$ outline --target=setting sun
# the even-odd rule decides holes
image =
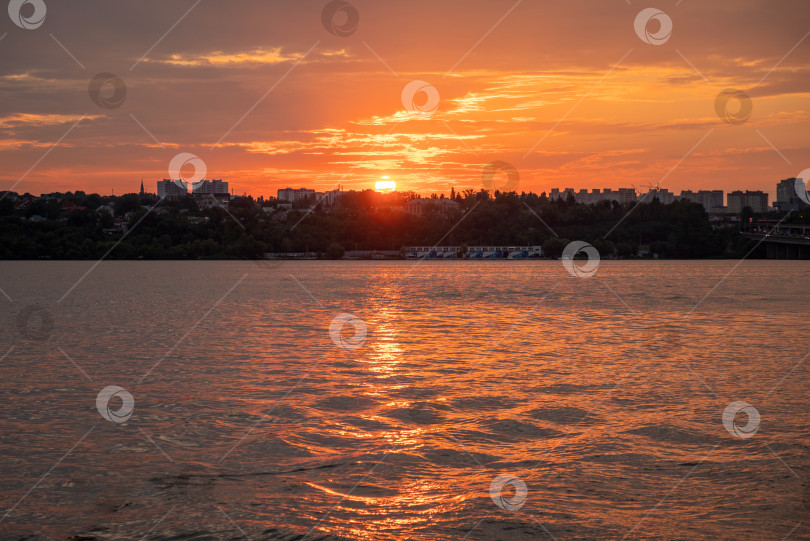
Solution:
[[[382,176],[380,180],[375,183],[375,190],[379,192],[391,192],[396,189],[396,185],[395,181],[390,180],[390,177],[386,176]]]

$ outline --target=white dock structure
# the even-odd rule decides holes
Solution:
[[[524,259],[534,259],[542,257],[542,248],[538,246],[469,246],[463,255],[461,246],[411,246],[403,248],[406,259]]]

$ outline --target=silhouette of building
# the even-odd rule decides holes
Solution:
[[[170,199],[184,197],[188,196],[188,190],[183,186],[184,182],[180,180],[163,179],[163,180],[157,182],[157,197]]]
[[[417,198],[409,201],[405,204],[404,209],[406,213],[416,216],[421,216],[433,212],[444,214],[453,214],[461,211],[461,206],[456,202],[449,199],[427,199]]]
[[[340,198],[342,191],[338,189],[322,192],[316,192],[315,194],[317,203],[321,208],[330,209],[337,203]]]
[[[224,182],[220,179],[204,180],[197,183],[192,186],[192,196],[198,207],[202,209],[217,207],[227,207],[230,200],[230,194],[228,190],[228,182]]]
[[[701,204],[707,212],[714,214],[721,213],[724,209],[724,192],[721,190],[701,190],[697,192],[694,192],[690,190],[684,190],[677,199],[687,200],[696,203]]]
[[[614,191],[610,188],[598,189],[592,189],[590,193],[585,189],[581,189],[576,193],[573,188],[565,188],[562,192],[557,188],[552,188],[548,198],[552,200],[559,199],[567,200],[571,195],[577,203],[586,204],[594,204],[603,201],[616,201],[620,203],[636,202],[637,198],[634,188],[620,188]]]
[[[775,207],[782,212],[791,211],[796,211],[809,207],[808,202],[810,202],[810,192],[807,191],[804,179],[796,178],[789,178],[780,181],[777,185]],[[800,197],[800,191],[804,191],[805,197]]]
[[[315,195],[315,190],[303,188],[297,189],[293,189],[288,187],[288,188],[278,190],[278,200],[284,202],[295,203],[306,199]]]
[[[656,198],[663,204],[669,204],[675,201],[675,195],[667,189],[661,188],[651,188],[641,199],[642,201],[647,203],[651,202]]]
[[[727,212],[733,214],[738,214],[747,206],[751,208],[755,213],[764,213],[768,211],[768,194],[761,191],[747,191],[736,190],[728,194],[728,199]]]
[[[212,180],[204,180],[192,186],[192,195],[196,197],[205,197],[212,195],[219,199],[230,199],[229,188],[228,182],[224,182],[220,179],[216,179]]]

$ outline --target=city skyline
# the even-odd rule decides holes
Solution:
[[[647,191],[634,188],[553,188],[536,194],[551,199],[566,198],[570,194],[579,203],[590,204],[605,200],[611,200],[621,203],[637,201],[649,201],[656,197],[664,204],[683,199],[702,204],[708,212],[738,213],[746,206],[750,206],[756,212],[761,213],[773,210],[800,210],[810,205],[810,189],[804,199],[799,195],[800,185],[804,184],[803,179],[793,177],[780,180],[773,191],[742,189],[738,187],[733,189],[695,190],[686,188],[677,193],[666,188],[648,187]],[[319,203],[324,199],[328,199],[330,206],[336,202],[341,192],[346,191],[352,192],[368,190],[382,192],[412,192],[418,197],[451,196],[454,191],[459,196],[465,189],[452,186],[449,194],[443,192],[426,194],[408,190],[363,188],[344,190],[344,185],[337,185],[323,192],[304,186],[295,188],[288,186],[276,190],[276,195],[237,194],[233,188],[229,190],[230,182],[219,179],[203,179],[193,182],[188,182],[181,179],[163,179],[156,182],[156,189],[153,193],[144,187],[145,180],[141,179],[139,192],[123,192],[118,195],[129,193],[155,194],[159,197],[193,196],[197,198],[211,196],[218,200],[225,202],[233,196],[247,196],[259,199],[277,199],[281,201],[296,202],[314,195]],[[521,190],[506,189],[501,191],[521,193]],[[499,190],[496,186],[489,190],[491,194]],[[66,190],[70,192],[84,190]],[[729,197],[735,198],[729,203]]]
[[[623,186],[616,185],[609,187],[592,183],[585,187],[580,185],[563,187],[554,185],[541,189],[521,189],[521,185],[504,191],[544,193],[550,196],[554,190],[579,192],[583,190],[594,191],[634,189],[637,195],[646,193],[650,190],[658,189],[676,194],[692,191],[723,191],[724,195],[736,190],[749,191],[762,191],[772,199],[777,198],[779,182],[797,179],[797,177],[781,177],[778,181],[758,183],[756,188],[749,186],[736,186],[732,188],[722,185],[718,188],[708,189],[684,183],[681,188],[676,190],[663,185],[657,188],[653,185],[631,186]],[[237,182],[237,186],[229,188],[232,196],[273,197],[281,189],[314,189],[318,191],[331,191],[340,189],[360,191],[367,190],[378,191],[373,182],[366,184],[351,181],[322,187],[316,183],[307,184],[303,181],[296,183],[281,183],[256,192],[245,190]],[[127,185],[105,191],[88,190],[80,186],[65,186],[64,189],[46,191],[38,190],[23,190],[19,184],[16,189],[0,189],[0,192],[7,191],[20,193],[43,194],[49,193],[81,191],[103,195],[116,195],[139,192],[138,187],[142,182],[151,186],[168,180],[180,184],[188,184],[184,179],[168,179],[164,177],[159,180],[141,178],[136,181],[135,189],[130,190]],[[419,194],[449,194],[451,189],[459,192],[469,189],[486,189],[483,185],[463,186],[448,183],[446,189],[431,191],[429,187],[423,191],[397,186],[393,191],[403,192],[412,191]],[[225,180],[225,175],[218,179],[212,178],[202,179],[198,182],[209,182]],[[227,180],[224,184],[234,184],[234,180]],[[158,193],[147,188],[147,193]],[[498,186],[488,190],[492,193]],[[199,183],[195,181],[191,184],[195,186]]]
[[[0,188],[37,193],[75,188],[102,193],[123,192],[139,178],[165,178],[176,155],[194,154],[215,178],[239,178],[244,193],[267,195],[294,183],[326,190],[337,184],[358,190],[388,175],[403,189],[431,193],[481,186],[482,169],[496,159],[513,165],[520,175],[518,189],[539,192],[568,184],[590,189],[608,185],[686,189],[719,189],[732,178],[742,189],[772,191],[773,178],[797,177],[807,166],[808,146],[802,142],[810,126],[807,110],[808,14],[796,0],[778,11],[762,0],[748,0],[743,11],[737,2],[689,3],[661,6],[673,28],[666,40],[652,41],[632,29],[639,7],[589,2],[576,6],[505,5],[481,2],[433,4],[420,2],[404,7],[357,2],[360,23],[349,32],[336,32],[322,21],[324,2],[306,1],[285,7],[282,18],[275,7],[249,1],[242,8],[252,16],[199,40],[199,30],[231,17],[233,7],[212,3],[169,6],[155,2],[112,9],[100,1],[81,14],[53,2],[40,29],[24,29],[3,18],[0,46],[13,49],[0,82],[5,97],[0,122],[5,141],[0,151],[5,166]],[[463,19],[449,34],[446,20]]]
[[[810,189],[805,197],[799,196],[800,186],[805,184],[803,179],[793,177],[779,180],[773,193],[764,190],[732,189],[702,190],[684,189],[677,193],[666,188],[648,187],[647,191],[630,188],[556,188],[536,194],[557,200],[572,195],[578,203],[590,204],[605,200],[611,200],[621,203],[636,201],[650,201],[656,196],[664,205],[683,198],[702,205],[708,212],[723,210],[738,213],[744,206],[751,206],[755,212],[767,212],[772,209],[783,210],[798,210],[810,204]],[[219,179],[204,179],[191,184],[180,179],[162,179],[157,182],[157,197],[184,195],[200,195],[235,196],[234,190],[228,193],[229,183]],[[333,205],[344,188],[341,184],[322,193],[306,186],[280,188],[268,198],[281,201],[294,202],[305,200],[308,196],[316,196],[319,203],[325,196]],[[424,194],[408,190],[374,189],[366,187],[358,190],[350,189],[345,191],[360,191],[369,190],[381,192],[413,192],[417,197],[451,196],[454,191],[458,196],[465,190],[452,187],[449,194],[439,193]],[[519,193],[522,190],[513,190],[508,186],[500,191]],[[756,203],[747,205],[746,198],[752,198]],[[732,203],[727,203],[729,196],[738,198]],[[140,193],[145,193],[142,179]],[[496,186],[489,193],[499,191]]]

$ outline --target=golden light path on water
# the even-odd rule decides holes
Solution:
[[[233,262],[103,262],[66,303],[54,302],[87,269],[84,263],[13,262],[5,264],[4,290],[14,292],[15,304],[46,307],[56,323],[49,341],[21,341],[12,318],[0,337],[12,350],[0,365],[1,517],[75,444],[75,448],[0,524],[4,537],[30,535],[32,523],[45,538],[72,535],[111,539],[183,537],[286,539],[296,535],[328,539],[487,539],[639,539],[781,539],[807,515],[809,459],[807,374],[806,294],[810,265],[802,261],[747,261],[723,280],[736,262],[604,262],[591,280],[573,278],[558,261],[304,262],[267,265]],[[116,384],[132,394],[135,409],[126,423],[108,422],[95,407],[100,388]],[[761,415],[760,429],[753,438],[736,438],[723,426],[723,410],[736,400],[753,404]],[[526,483],[526,496],[518,510],[501,509],[490,495],[491,483],[505,473]],[[350,323],[331,338],[330,324],[343,313],[367,332],[355,349],[340,347],[360,337]],[[510,484],[501,497],[516,498],[516,487]],[[791,538],[808,537],[800,525]],[[240,284],[212,309],[234,283]]]

